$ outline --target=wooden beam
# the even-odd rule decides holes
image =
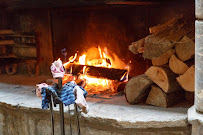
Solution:
[[[119,2],[108,2],[105,4],[109,4],[120,5],[157,5],[161,3],[159,2],[150,2],[136,1],[123,1]]]
[[[109,5],[139,5],[156,5],[160,3],[161,2],[153,1],[155,2],[148,0],[150,1],[119,1],[121,2],[111,1],[107,2],[104,0],[67,0],[3,0],[5,1],[0,1],[0,10],[4,10],[21,9],[39,8],[48,8],[65,7],[73,7],[71,6],[77,7],[84,6],[88,6]]]

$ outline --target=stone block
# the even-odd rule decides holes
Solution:
[[[203,19],[203,0],[195,0],[195,12],[196,18],[201,19]]]
[[[202,104],[203,102],[203,82],[202,84],[203,80],[202,76],[203,70],[202,66],[203,60],[203,21],[198,21],[198,19],[195,23],[195,43],[196,41],[195,48],[195,80],[199,80],[197,81],[195,81],[195,104],[196,108],[198,111],[203,112],[203,108]]]
[[[3,129],[4,121],[4,117],[2,113],[0,111],[0,135],[3,135]]]
[[[188,109],[188,120],[191,125],[192,123],[192,135],[203,135],[203,120],[202,113],[197,112],[194,105],[193,107],[192,105],[192,107]]]
[[[193,124],[192,127],[192,135],[203,135],[203,126],[202,126],[199,124]]]

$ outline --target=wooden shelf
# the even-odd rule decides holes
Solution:
[[[6,35],[15,34],[13,30],[0,30],[0,35]]]
[[[17,58],[17,56],[13,55],[8,55],[6,56],[0,56],[0,59],[5,58]]]
[[[36,44],[0,44],[0,48],[1,46],[5,46],[18,47],[36,47]]]
[[[10,35],[5,35],[8,37],[24,37],[31,38],[35,38],[35,35],[26,35],[16,34],[12,35],[14,34]]]
[[[15,40],[0,40],[0,45],[11,45],[15,44],[14,41]]]
[[[10,55],[4,56],[0,56],[0,59],[13,59],[11,58],[20,59],[26,59],[33,60],[37,60],[37,58],[35,57],[19,57],[12,54]]]

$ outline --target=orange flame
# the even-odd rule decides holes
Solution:
[[[100,55],[100,58],[102,58],[102,54],[100,46],[98,46],[98,50]]]
[[[103,50],[103,52],[99,45],[98,48],[98,52],[94,51],[92,51],[94,54],[92,55],[98,56],[98,57],[89,58],[88,56],[90,56],[93,54],[91,53],[87,53],[80,56],[78,61],[76,62],[75,59],[77,58],[77,54],[76,52],[74,57],[72,56],[70,57],[68,62],[64,63],[64,65],[65,67],[72,62],[76,63],[75,64],[86,65],[98,67],[102,67],[111,68],[113,63],[112,59],[108,54],[108,52],[106,46]],[[84,66],[83,69],[83,74],[80,75],[79,78],[82,79],[86,80],[86,84],[85,88],[88,92],[89,91],[93,90],[94,92],[98,92],[106,90],[111,90],[109,91],[114,92],[115,91],[113,85],[114,82],[112,80],[104,79],[95,78],[91,76],[87,76],[86,73],[88,69],[87,70],[87,66]],[[118,63],[123,66],[124,64],[117,59],[117,63]],[[121,79],[125,78],[126,76],[125,74]],[[122,66],[118,66],[117,68],[121,67]],[[98,55],[95,54],[96,53],[98,53]],[[125,68],[129,68],[128,66]],[[127,77],[126,81],[128,79]]]
[[[79,62],[81,65],[85,65],[86,63],[85,64],[86,55],[85,54],[79,57]]]
[[[66,67],[69,63],[74,62],[77,57],[77,53],[75,53],[74,57],[72,56],[70,57],[68,62],[64,63],[63,66]],[[60,59],[60,58],[59,57],[59,59]]]

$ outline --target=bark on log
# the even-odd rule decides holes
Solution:
[[[160,24],[156,26],[152,27],[149,28],[149,32],[152,34],[155,34],[160,32],[167,28],[169,26],[174,25],[174,24],[177,20],[177,18],[173,18],[171,19],[165,23],[164,24]]]
[[[164,92],[169,93],[175,92],[176,91],[181,90],[181,88],[177,82],[176,81],[176,75],[170,70],[166,68],[152,66],[152,67],[149,68],[145,73],[150,79],[160,87],[162,88]]]
[[[169,66],[172,71],[177,74],[184,74],[189,68],[185,63],[180,60],[173,54],[170,58],[169,61]]]
[[[146,104],[148,104],[161,107],[168,107],[175,104],[182,99],[184,94],[183,95],[183,91],[177,91],[173,93],[168,93],[168,94],[163,91],[162,90],[161,88],[156,85],[152,85],[151,90],[149,93],[148,98],[147,96]]]
[[[194,65],[190,67],[184,74],[179,76],[179,77],[176,78],[178,83],[179,83],[182,88],[186,91],[194,92],[195,87],[194,83],[195,85],[195,67]]]
[[[136,54],[145,52],[144,51],[144,43],[145,39],[143,37],[143,39],[136,41],[138,42],[134,42],[129,46],[129,50],[133,53]]]
[[[169,50],[159,57],[155,58],[152,59],[152,64],[155,66],[162,66],[168,63],[169,59],[171,56],[172,55],[174,54],[175,50],[173,49],[171,49]]]
[[[180,39],[193,30],[194,26],[193,22],[190,20],[184,21],[186,20],[178,20],[174,26],[172,27],[168,27],[161,32],[155,35],[154,34],[150,35],[145,38],[145,43],[144,48],[143,57],[149,59],[156,58],[160,56],[167,51],[175,46],[176,43],[180,41]]]
[[[191,39],[186,36],[184,36],[176,46],[175,48],[177,57],[182,61],[184,61],[188,60],[194,56],[195,52],[195,44]]]
[[[152,84],[153,84],[153,81],[144,74],[142,75],[141,75],[131,78],[127,83],[125,87],[125,93],[127,101],[131,104],[133,104],[137,103],[141,101],[145,98],[146,98],[148,94]]]
[[[127,70],[123,69],[108,68],[100,67],[89,66],[85,65],[73,64],[69,64],[69,65],[65,67],[66,71],[66,72],[71,70],[70,69],[72,70],[72,73],[71,74],[78,76],[79,74],[83,74],[84,67],[85,69],[85,73],[86,75],[93,76],[99,78],[103,78],[112,80],[116,80],[120,81],[122,77],[126,77],[127,73]],[[72,67],[72,69],[70,68]]]

